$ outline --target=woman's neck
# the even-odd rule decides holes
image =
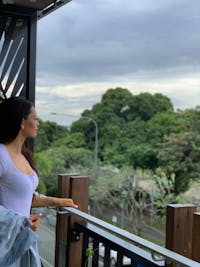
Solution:
[[[22,150],[22,147],[25,140],[21,138],[16,137],[18,138],[14,139],[11,143],[6,144],[6,146],[10,152],[14,153],[15,154],[21,154]]]

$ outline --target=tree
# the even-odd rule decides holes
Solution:
[[[164,138],[164,142],[162,143],[160,151],[158,154],[159,163],[160,165],[167,175],[170,180],[173,174],[175,175],[174,188],[174,192],[176,195],[187,190],[189,186],[191,180],[194,180],[200,178],[200,135],[192,132],[184,132],[186,133],[174,134]]]
[[[155,169],[157,166],[157,152],[155,148],[149,143],[142,143],[138,145],[136,145],[134,144],[129,146],[129,147],[127,150],[127,160],[129,164],[135,168],[151,169]]]
[[[132,94],[127,89],[118,87],[114,89],[108,89],[106,93],[102,96],[101,105],[104,106],[109,106],[112,111],[114,115],[115,113],[118,117],[122,117],[123,116],[123,112],[128,108],[127,105],[128,102],[131,97],[132,99]]]
[[[52,147],[59,147],[64,146],[68,148],[77,148],[84,147],[85,145],[85,140],[83,134],[79,132],[75,133],[69,133],[68,135],[61,138],[57,140],[52,143]]]
[[[39,120],[40,125],[39,128],[38,135],[34,142],[35,146],[34,144],[35,153],[36,152],[42,151],[50,147],[52,143],[62,137],[66,136],[69,132],[66,127],[61,126],[54,122],[46,121]]]
[[[149,93],[140,93],[142,94],[136,95],[131,97],[127,103],[128,108],[127,109],[124,113],[125,116],[128,121],[135,120],[133,119],[139,118],[142,120],[147,121],[152,118],[155,114],[163,112],[169,112],[173,111],[173,106],[169,98],[161,94],[155,94],[153,95]]]
[[[168,136],[173,133],[179,133],[184,131],[184,128],[182,124],[182,118],[179,113],[171,112],[161,112],[163,113],[159,113],[155,114],[147,123],[146,126],[146,140],[154,146],[162,142],[164,136]]]
[[[152,179],[152,173],[148,171],[143,171],[139,169],[135,170],[130,167],[125,166],[119,169],[118,168],[114,168],[110,165],[106,165],[108,166],[103,166],[99,169],[96,183],[92,184],[90,192],[90,196],[93,201],[94,199],[101,214],[101,208],[103,204],[109,209],[116,212],[123,210],[124,215],[131,225],[135,233],[139,234],[140,236],[145,228],[146,221],[145,214],[148,214],[148,210],[151,205],[151,201],[150,194],[147,190],[142,188],[139,183],[141,180]]]
[[[93,169],[93,154],[91,151],[81,148],[74,149],[66,148],[64,145],[59,147],[53,147],[49,149],[42,152],[35,153],[36,164],[40,178],[44,181],[48,195],[56,196],[57,192],[57,177],[59,173],[68,173],[75,172],[79,173],[83,168],[88,169],[87,173],[88,172],[92,173]]]
[[[124,213],[127,218],[128,218],[131,223],[132,221],[132,227],[135,233],[139,236],[141,236],[142,232],[144,231],[146,222],[145,218],[145,214],[147,214],[148,210],[151,206],[150,197],[149,193],[141,187],[140,187],[138,182],[141,178],[141,176],[137,176],[137,171],[133,171],[131,175],[127,176],[126,179],[119,189],[120,193],[119,194],[115,200],[122,209],[124,209]],[[140,174],[141,175],[141,171]]]
[[[187,110],[183,112],[179,112],[179,119],[181,124],[182,130],[181,132],[172,134],[164,137],[164,140],[160,147],[158,155],[159,163],[162,168],[168,176],[169,180],[172,174],[176,175],[175,176],[174,187],[174,192],[176,195],[187,190],[190,183],[190,181],[198,179],[200,176],[200,110],[197,106],[197,108],[193,110]]]

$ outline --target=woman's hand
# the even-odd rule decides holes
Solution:
[[[33,231],[37,231],[38,227],[40,223],[41,218],[41,214],[31,214],[29,218],[29,219],[32,223],[31,228]]]
[[[65,207],[70,207],[77,208],[79,207],[75,204],[74,203],[72,199],[68,198],[58,198],[58,206]]]
[[[46,196],[35,196],[33,199],[32,203],[32,207],[52,207],[50,206],[57,207],[69,207],[78,208],[78,207],[73,201],[71,198],[62,198]]]

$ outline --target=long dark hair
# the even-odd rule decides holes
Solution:
[[[12,142],[17,136],[21,128],[21,124],[23,119],[27,119],[27,118],[31,112],[31,108],[33,107],[33,103],[26,99],[21,97],[10,97],[12,98],[5,99],[1,102],[0,107],[0,143],[4,144],[8,144]],[[33,169],[36,170],[34,162],[32,153],[28,146],[27,142],[25,141],[22,148],[22,153],[28,161]]]

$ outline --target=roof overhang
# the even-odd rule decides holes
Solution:
[[[38,15],[38,19],[39,19],[47,15],[55,10],[73,0],[0,0],[0,3],[6,5],[11,5],[13,8],[13,6],[25,8],[30,8],[36,10]]]

